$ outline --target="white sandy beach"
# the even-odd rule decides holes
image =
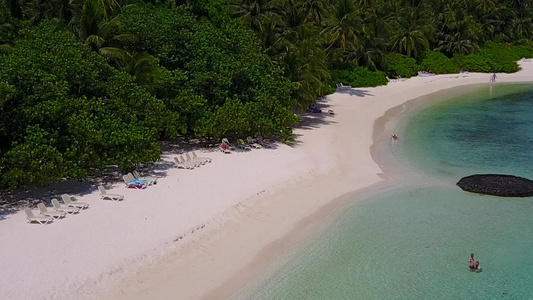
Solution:
[[[347,194],[384,181],[383,170],[372,158],[370,148],[378,140],[390,139],[391,129],[384,114],[394,108],[391,117],[400,113],[407,101],[442,90],[470,84],[489,84],[489,74],[470,73],[411,78],[375,88],[340,88],[336,93],[325,98],[321,105],[336,112],[335,116],[323,115],[306,116],[302,125],[295,130],[298,142],[294,146],[280,145],[275,149],[263,149],[225,154],[220,152],[196,151],[213,159],[212,163],[193,170],[174,169],[171,162],[174,154],[164,153],[162,162],[155,165],[154,172],[162,176],[157,185],[141,190],[126,189],[123,183],[116,183],[108,192],[123,194],[126,200],[120,202],[100,200],[95,186],[80,194],[72,193],[76,199],[90,204],[90,208],[47,225],[26,224],[24,211],[0,216],[0,258],[0,299],[226,299],[254,277],[265,266],[287,248],[308,236],[345,200]],[[522,71],[512,74],[497,74],[499,82],[533,82],[533,62],[521,62]]]

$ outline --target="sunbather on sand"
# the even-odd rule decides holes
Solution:
[[[308,112],[315,113],[322,113],[322,110],[316,107],[316,106],[313,102],[312,105],[311,103],[307,109]],[[326,112],[330,115],[334,115],[335,114],[333,110],[329,110]]]
[[[231,153],[230,151],[230,147],[226,144],[225,143],[221,143],[220,146],[220,150],[225,153]]]

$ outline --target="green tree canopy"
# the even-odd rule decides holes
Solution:
[[[156,142],[162,125],[161,118],[164,108],[162,101],[155,98],[136,84],[129,74],[111,68],[103,57],[93,52],[70,33],[62,30],[54,30],[49,26],[44,25],[23,31],[21,39],[15,43],[13,52],[0,58],[0,81],[4,95],[9,95],[3,102],[0,117],[0,174],[3,183],[12,186],[31,184],[41,184],[64,177],[75,178],[84,178],[91,170],[100,169],[108,165],[115,164],[126,169],[140,163],[150,163],[159,158],[160,151]]]

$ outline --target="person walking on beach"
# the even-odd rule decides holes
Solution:
[[[492,76],[491,74],[490,82],[493,83],[491,82],[496,82],[496,78],[497,78],[495,73],[494,72]]]

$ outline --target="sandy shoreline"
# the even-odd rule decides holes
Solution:
[[[127,199],[121,203],[112,203],[99,200],[95,191],[88,191],[76,198],[91,204],[91,209],[46,226],[27,225],[21,212],[10,214],[0,221],[0,237],[6,246],[0,249],[3,258],[0,280],[7,287],[0,290],[0,299],[226,299],[240,289],[286,249],[310,236],[339,209],[343,202],[353,198],[354,194],[386,184],[385,163],[374,156],[381,151],[386,152],[390,141],[391,120],[408,109],[405,103],[415,98],[442,90],[470,84],[488,84],[489,74],[457,74],[413,78],[405,81],[391,82],[388,86],[360,89],[342,88],[325,100],[324,105],[336,112],[335,116],[309,117],[296,132],[299,143],[293,147],[282,145],[272,150],[265,149],[227,155],[218,152],[201,154],[213,158],[213,163],[192,171],[171,169],[168,162],[172,159],[168,154],[159,169],[163,177],[158,185],[142,191],[125,190],[120,183],[112,189],[112,193],[123,193]],[[520,82],[533,81],[533,63],[522,63],[523,70],[514,74],[498,74],[498,82]],[[174,242],[180,235],[185,237]]]

